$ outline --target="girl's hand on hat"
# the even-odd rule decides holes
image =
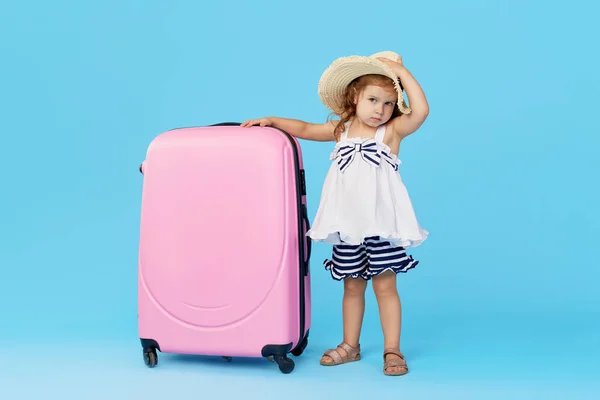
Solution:
[[[399,57],[395,61],[385,57],[378,57],[377,59],[389,65],[394,64],[398,64],[402,65],[402,58],[401,56],[397,56]]]
[[[248,127],[256,125],[258,125],[262,127],[269,126],[273,125],[273,122],[268,118],[259,118],[261,119],[248,120],[242,123],[241,126],[244,127]]]
[[[385,64],[389,67],[397,74],[400,73],[397,71],[404,69],[404,66],[402,62],[402,57],[398,55],[398,59],[395,61],[382,57],[378,57],[377,59]]]

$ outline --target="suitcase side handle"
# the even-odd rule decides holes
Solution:
[[[239,126],[242,124],[239,122],[221,122],[223,123],[219,123],[208,125],[211,127],[228,126]]]
[[[310,222],[308,217],[307,208],[303,203],[302,208],[302,217],[304,224],[304,238],[306,245],[304,249],[305,257],[304,255],[303,272],[303,276],[307,276],[309,271],[309,267],[312,249],[312,243],[311,239],[306,236],[306,234],[310,228]]]

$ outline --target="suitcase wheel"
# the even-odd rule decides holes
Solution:
[[[295,364],[293,360],[285,356],[276,356],[275,355],[274,360],[278,365],[279,368],[282,373],[286,374],[290,373],[294,370]]]
[[[284,345],[278,344],[268,344],[264,346],[261,352],[262,356],[269,360],[269,361],[277,363],[281,372],[287,374],[294,370],[295,364],[293,360],[287,357],[287,353],[291,351],[292,343]]]
[[[144,349],[143,352],[144,361],[147,366],[151,368],[153,368],[157,365],[158,361],[158,357],[156,351],[156,349],[152,348],[148,348],[150,349]]]

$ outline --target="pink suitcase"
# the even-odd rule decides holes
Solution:
[[[311,246],[305,234],[310,227],[306,207],[306,190],[301,148],[297,140],[286,132],[270,127],[241,128],[238,123],[224,123],[210,126],[175,129],[162,133],[152,141],[140,169],[144,177],[141,207],[138,282],[138,329],[146,365],[153,367],[158,363],[157,352],[230,357],[264,357],[277,363],[282,373],[290,373],[294,368],[294,361],[288,354],[300,356],[308,343],[311,302],[309,261]]]

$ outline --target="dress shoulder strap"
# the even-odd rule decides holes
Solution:
[[[386,129],[387,124],[383,124],[378,127],[376,131],[375,140],[376,142],[383,143],[384,137],[385,137]]]
[[[344,141],[348,139],[347,138],[349,127],[351,123],[351,121],[349,121],[345,123],[345,127],[341,135],[340,136],[340,140]]]

